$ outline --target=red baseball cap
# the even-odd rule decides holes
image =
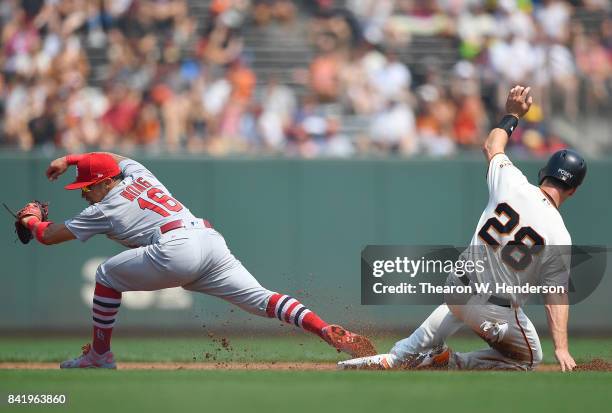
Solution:
[[[76,165],[77,173],[77,177],[75,181],[63,187],[68,190],[73,190],[82,188],[89,185],[94,184],[107,178],[113,177],[120,174],[121,171],[117,163],[112,156],[102,153],[90,153],[82,158]]]

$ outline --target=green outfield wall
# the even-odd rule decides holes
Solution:
[[[206,217],[224,235],[232,251],[267,288],[296,295],[328,320],[360,325],[407,329],[419,323],[433,307],[399,306],[360,306],[360,251],[366,244],[444,244],[467,245],[487,199],[485,163],[479,159],[453,160],[325,160],[153,158],[137,157],[197,216]],[[2,298],[0,302],[0,330],[39,328],[73,329],[90,326],[90,305],[95,269],[102,260],[121,251],[122,247],[100,235],[84,244],[78,241],[47,247],[34,242],[24,247],[16,241],[8,213],[2,221]],[[279,329],[278,322],[254,319],[218,299],[174,289],[157,292],[126,292],[119,319],[120,330],[141,327],[161,331],[173,329],[195,330],[204,324],[212,328],[222,327]],[[78,213],[86,206],[79,193],[62,190],[62,186],[75,177],[71,170],[57,182],[49,183],[43,175],[50,159],[36,156],[2,154],[0,158],[0,175],[3,179],[1,200],[16,208],[33,198],[50,201],[51,220],[61,221]],[[586,181],[572,200],[562,207],[562,213],[575,244],[612,244],[612,220],[609,215],[612,202],[612,161],[591,161]],[[573,330],[612,331],[612,278],[607,274],[598,290],[586,301],[573,308],[570,323]],[[533,182],[542,161],[526,161],[516,163]],[[543,309],[535,306],[527,309],[537,326],[545,323]]]

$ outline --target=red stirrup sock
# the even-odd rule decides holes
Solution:
[[[97,354],[102,354],[110,350],[110,345],[112,332],[115,321],[116,315],[119,309],[121,300],[121,293],[109,287],[96,283],[93,300],[93,335],[92,346]]]
[[[322,338],[322,331],[328,324],[324,321],[315,313],[307,308],[296,299],[286,295],[275,293],[269,299],[266,311],[269,317],[275,317],[284,322],[295,325],[313,333]]]

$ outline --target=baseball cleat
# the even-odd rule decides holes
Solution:
[[[397,357],[392,354],[379,354],[372,356],[364,357],[343,361],[337,363],[337,368],[346,370],[353,369],[385,370],[392,369],[397,365]]]
[[[338,325],[330,325],[322,329],[322,338],[329,344],[339,351],[344,352],[354,357],[361,357],[374,355],[378,354],[374,346],[368,338],[351,332]]]
[[[426,352],[418,354],[411,360],[406,361],[402,363],[404,368],[414,369],[439,368],[443,368],[447,367],[449,362],[451,351],[445,344],[441,344]]]
[[[65,361],[60,364],[60,369],[77,368],[97,368],[116,369],[116,365],[113,354],[110,350],[103,354],[99,355],[95,351],[91,346],[91,344],[87,344],[82,347],[83,352],[81,356],[70,360]]]
[[[399,359],[395,354],[379,354],[374,356],[357,358],[345,361],[342,361],[337,364],[338,369],[363,369],[378,370],[401,369],[413,370],[422,369],[439,369],[448,367],[451,351],[446,345],[439,345],[428,351],[412,355],[403,360]]]

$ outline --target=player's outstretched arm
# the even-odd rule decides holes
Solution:
[[[567,295],[554,294],[545,296],[545,306],[549,328],[553,341],[555,349],[555,356],[561,367],[562,371],[570,371],[577,366],[569,351],[567,333],[567,324],[569,316],[569,306],[567,302]]]
[[[489,163],[495,154],[504,153],[509,137],[518,124],[519,119],[527,113],[533,101],[533,97],[529,96],[530,88],[517,85],[510,90],[506,103],[506,114],[499,123],[490,133],[484,143],[482,149],[488,163]]]
[[[39,230],[41,231],[37,235],[38,228],[34,228],[32,229],[34,237],[40,242],[47,245],[58,244],[67,241],[76,239],[73,233],[62,223],[50,223]],[[28,224],[30,220],[36,220],[37,218],[33,216],[25,216],[21,221],[24,226],[28,228]]]
[[[86,154],[70,154],[65,156],[58,158],[52,161],[47,169],[46,174],[47,178],[52,181],[55,180],[60,176],[67,170],[70,165],[75,165]],[[118,163],[127,158],[113,153],[104,152],[106,154],[112,156],[114,160]]]

